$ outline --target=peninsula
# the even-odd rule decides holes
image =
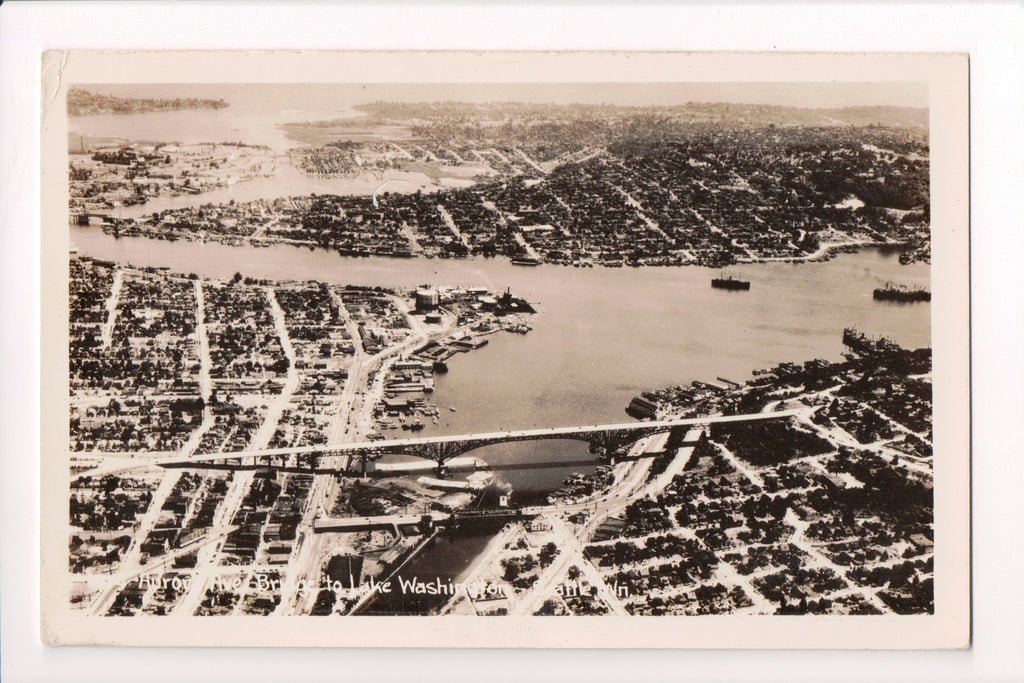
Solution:
[[[76,87],[69,90],[67,99],[68,115],[72,117],[76,116],[133,114],[192,109],[220,109],[230,106],[223,99],[181,98],[158,99],[148,98],[129,98],[98,94]]]

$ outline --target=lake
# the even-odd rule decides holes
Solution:
[[[872,289],[889,281],[929,288],[929,265],[900,266],[897,252],[869,249],[817,263],[739,264],[728,272],[753,282],[750,292],[733,292],[709,287],[715,272],[704,268],[575,268],[552,265],[519,268],[502,259],[403,259],[342,257],[333,252],[283,245],[262,248],[129,237],[114,238],[95,227],[71,226],[71,238],[83,255],[141,266],[153,266],[215,278],[229,278],[236,272],[258,278],[409,288],[421,285],[481,286],[525,297],[538,308],[529,334],[496,333],[487,346],[449,359],[449,373],[437,376],[432,400],[442,409],[438,425],[428,422],[421,435],[452,434],[628,421],[623,409],[639,391],[723,377],[740,382],[750,378],[755,369],[816,358],[842,360],[842,328],[852,326],[871,335],[883,335],[906,347],[930,346],[930,303],[904,304],[874,301]],[[497,465],[524,460],[586,459],[586,445],[564,441],[509,444],[474,453]],[[547,489],[566,475],[567,470],[505,471],[499,475],[523,494],[536,487]]]

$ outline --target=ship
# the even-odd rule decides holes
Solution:
[[[730,290],[750,290],[751,282],[733,278],[732,275],[724,278],[720,277],[711,279],[711,287],[716,288]]]
[[[900,348],[889,340],[883,337],[878,339],[874,339],[863,333],[853,328],[844,328],[842,340],[844,345],[856,352],[863,355],[869,355],[873,353],[883,353],[892,351],[896,351]]]
[[[910,289],[902,285],[895,285],[888,282],[884,288],[876,288],[873,293],[873,299],[881,301],[912,302],[930,301],[931,295],[929,291],[918,288]]]
[[[528,313],[532,314],[536,312],[534,308],[523,298],[512,295],[509,288],[506,288],[506,292],[495,299],[495,306],[494,311],[496,315],[501,316],[513,313]]]

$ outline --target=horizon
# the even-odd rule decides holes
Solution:
[[[264,107],[274,105],[287,109],[311,106],[353,106],[378,103],[401,104],[508,104],[593,107],[646,108],[718,104],[815,110],[874,108],[928,109],[928,88],[925,82],[819,82],[815,83],[489,83],[223,83],[219,84],[201,83],[77,83],[71,86],[101,95],[150,99],[195,97],[224,100],[230,104],[252,104]]]

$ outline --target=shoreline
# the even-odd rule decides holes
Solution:
[[[465,583],[467,578],[472,577],[482,569],[484,565],[503,544],[504,538],[504,528],[498,530],[464,570],[457,575],[454,581]]]
[[[188,233],[180,236],[174,233],[157,233],[146,230],[132,229],[123,233],[108,226],[77,225],[81,228],[97,228],[107,235],[116,238],[133,238],[171,242],[180,241],[188,243],[215,243],[223,246],[243,248],[264,248],[274,246],[290,246],[352,258],[388,258],[397,262],[420,259],[439,259],[447,261],[470,261],[478,258],[513,263],[517,258],[501,254],[491,257],[476,255],[453,257],[420,253],[400,254],[363,250],[353,250],[349,253],[324,247],[313,241],[247,236],[236,237],[201,233]],[[623,263],[612,264],[600,261],[583,261],[575,263],[541,260],[528,266],[551,266],[583,268],[617,268],[624,267],[634,269],[652,268],[656,269],[698,267],[716,270],[738,266],[784,263],[819,263],[828,261],[843,253],[853,253],[873,249],[889,249],[905,253],[917,251],[918,247],[908,242],[863,242],[828,245],[807,256],[750,258],[723,265],[686,261],[677,263],[665,262],[627,264]],[[930,263],[930,260],[909,260],[900,264]]]

